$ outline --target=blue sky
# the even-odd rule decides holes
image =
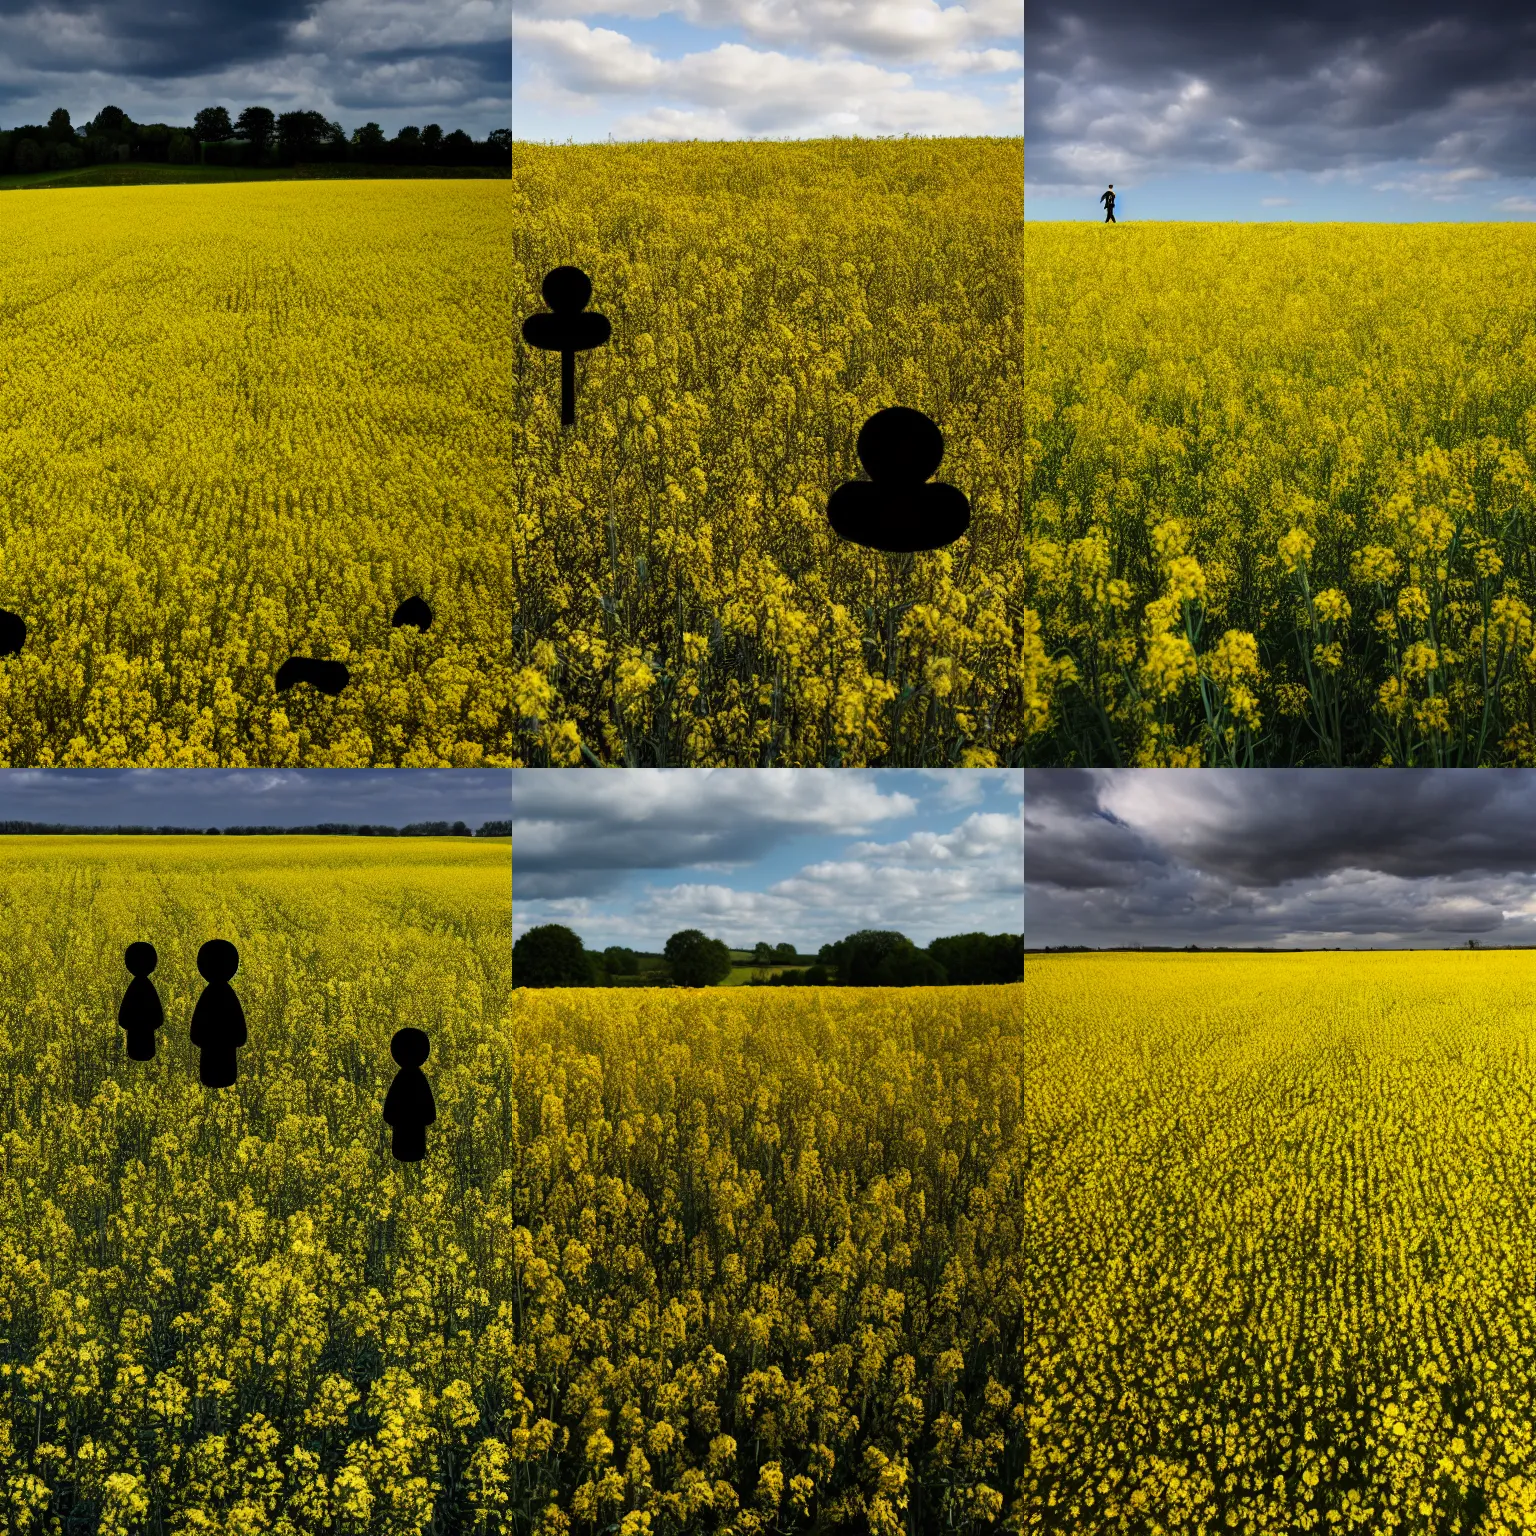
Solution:
[[[658,953],[671,932],[695,927],[736,947],[792,941],[805,954],[860,928],[895,928],[922,945],[939,935],[972,931],[1019,933],[1023,920],[1022,770],[678,770],[603,772],[513,770],[513,932],[553,921],[571,927],[595,950],[616,944]]]
[[[1031,0],[1028,29],[1025,218],[1103,220],[1098,196],[1114,182],[1117,221],[1174,220],[1506,221],[1536,216],[1536,140],[1529,128],[1536,89],[1536,12],[1503,0],[1256,0],[1226,9],[1200,0]]]
[[[328,822],[401,826],[411,822],[463,820],[473,831],[489,820],[505,820],[510,814],[510,770],[398,769],[384,770],[212,769],[152,770],[53,769],[49,770],[0,770],[0,820],[22,820],[98,826],[139,825],[195,827],[242,825],[297,826]]]
[[[513,139],[589,142],[646,139],[780,139],[911,134],[1017,136],[1023,133],[1023,0],[884,0],[876,6],[830,0],[512,0]]]

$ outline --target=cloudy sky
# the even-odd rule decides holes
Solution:
[[[1536,774],[1516,770],[1031,770],[1025,775],[1026,935],[1030,948],[1071,943],[1100,947],[1191,944],[1363,948],[1462,948],[1466,943],[1536,945]]]
[[[129,770],[59,769],[51,770],[0,770],[0,819],[93,825],[215,826],[246,825],[298,826],[327,822],[402,826],[410,822],[463,820],[473,831],[488,820],[506,820],[510,813],[510,770],[397,769],[391,770]]]
[[[514,139],[560,141],[794,138],[883,135],[1017,136],[1022,133],[1024,0],[520,0],[512,0]]]
[[[493,128],[508,126],[510,111],[510,0],[272,0],[257,6],[242,0],[183,0],[168,6],[159,0],[0,0],[0,127],[46,120],[54,107],[65,106],[77,127],[111,102],[137,120],[188,123],[200,107],[266,105],[276,112],[314,108],[351,130],[372,119],[392,135],[401,125],[437,122],[447,131],[460,127],[480,140]]]
[[[679,770],[606,772],[513,770],[513,934],[554,921],[575,929],[591,950],[616,945],[657,953],[674,931],[695,927],[736,947],[792,942],[805,954],[861,928],[896,928],[921,946],[938,936],[964,932],[1019,933],[1022,918],[1021,771]]]
[[[1536,11],[1527,5],[1476,0],[1252,0],[1235,6],[1212,0],[1031,0],[1028,15],[1026,217],[1103,218],[1095,200],[1111,180],[1118,194],[1117,219],[1505,220],[1536,216],[1536,136],[1529,127],[1536,98]]]

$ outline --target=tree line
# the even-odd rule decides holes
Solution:
[[[1023,980],[1023,936],[974,933],[937,938],[922,950],[898,931],[863,930],[821,947],[812,965],[749,978],[748,985],[819,985],[892,986],[996,984]],[[730,947],[694,928],[671,935],[660,957],[646,956],[620,945],[589,952],[578,934],[564,925],[548,924],[530,928],[513,945],[513,985],[529,987],[578,987],[638,984],[705,988],[725,981],[734,967]],[[802,959],[790,945],[759,943],[752,949],[752,966],[782,965]]]
[[[259,106],[245,107],[233,120],[227,107],[213,106],[199,110],[191,124],[136,123],[120,108],[108,104],[83,128],[74,127],[68,109],[56,108],[46,124],[23,124],[0,132],[0,173],[64,170],[86,165],[126,161],[258,167],[333,162],[351,162],[388,165],[497,166],[510,165],[511,128],[494,130],[481,142],[459,128],[446,132],[438,124],[404,126],[391,138],[373,121],[348,132],[313,109],[281,113]]]
[[[0,835],[211,835],[256,836],[289,835],[441,837],[450,836],[511,837],[511,820],[488,820],[473,832],[464,821],[432,821],[413,823],[400,828],[379,824],[324,823],[301,826],[242,826],[195,828],[180,826],[149,826],[131,825],[97,826],[12,820],[0,822]]]

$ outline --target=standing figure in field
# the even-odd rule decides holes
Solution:
[[[203,1085],[211,1088],[233,1086],[237,1076],[236,1050],[246,1043],[248,1036],[244,1012],[230,982],[238,967],[238,951],[230,941],[214,939],[202,945],[197,955],[197,968],[207,983],[195,1006],[190,1029],[191,1043],[201,1051],[200,1078]]]
[[[118,1023],[125,1030],[127,1056],[139,1061],[153,1060],[156,1053],[155,1032],[164,1024],[162,1003],[150,975],[156,968],[158,958],[156,950],[149,942],[130,943],[125,952],[125,964],[132,977],[119,1008]]]
[[[383,1108],[383,1118],[392,1128],[392,1150],[398,1161],[421,1161],[426,1155],[425,1127],[436,1119],[435,1103],[429,1084],[421,1068],[431,1051],[427,1035],[420,1029],[406,1027],[397,1031],[391,1040],[391,1055],[400,1068],[388,1091]]]
[[[7,610],[0,609],[0,656],[18,654],[24,645],[26,634],[26,623],[20,616]]]
[[[1110,223],[1116,222],[1114,210],[1115,206],[1115,195],[1112,182],[1099,200],[1106,207],[1106,215],[1105,222]]]
[[[969,499],[958,488],[941,482],[927,483],[944,458],[943,436],[933,419],[914,409],[897,406],[879,410],[863,424],[855,449],[871,480],[846,482],[834,488],[826,509],[833,531],[845,539],[876,550],[901,553],[937,549],[957,540],[970,526]]]
[[[578,267],[563,265],[551,270],[543,279],[541,291],[550,312],[531,315],[523,322],[522,335],[528,346],[561,353],[561,420],[564,427],[575,423],[575,351],[595,348],[607,343],[611,336],[611,325],[606,317],[597,313],[584,313],[592,292],[591,280]]]

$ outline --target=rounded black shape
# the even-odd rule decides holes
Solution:
[[[548,308],[556,313],[574,313],[584,309],[591,298],[592,282],[581,269],[568,265],[562,265],[551,270],[543,279],[541,291]]]
[[[392,625],[396,627],[412,625],[423,631],[430,627],[433,620],[433,612],[429,604],[420,596],[413,596],[402,601],[395,611],[391,621]]]
[[[229,982],[238,969],[238,951],[230,941],[214,939],[202,944],[197,957],[197,969],[207,982]]]
[[[838,485],[829,499],[827,513],[832,528],[840,537],[869,548],[892,553],[906,553],[933,550],[953,542],[966,532],[971,520],[968,499],[955,487],[944,483],[920,484],[913,490],[892,489],[871,482],[857,481]]]
[[[158,962],[157,952],[151,943],[143,941],[137,941],[130,944],[125,951],[125,964],[130,974],[139,977],[147,976],[155,970]]]
[[[427,1059],[430,1052],[430,1042],[425,1032],[415,1027],[404,1027],[395,1033],[391,1041],[391,1056],[400,1067],[420,1067]]]
[[[0,610],[0,656],[14,655],[20,652],[25,641],[26,627],[24,620],[20,616],[5,610]]]
[[[924,412],[897,406],[879,410],[866,421],[859,434],[856,447],[859,458],[872,480],[884,484],[919,484],[929,479],[937,470],[944,454],[943,436],[937,425]]]

